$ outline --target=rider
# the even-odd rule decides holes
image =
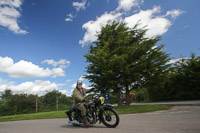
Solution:
[[[73,97],[74,102],[74,106],[81,111],[81,114],[83,118],[84,122],[85,125],[88,126],[89,126],[89,123],[86,117],[86,109],[84,105],[87,100],[85,99],[86,97],[86,93],[89,93],[94,90],[94,88],[90,89],[86,89],[82,87],[82,83],[83,84],[81,80],[78,80],[77,83],[76,87],[73,91],[72,97]]]

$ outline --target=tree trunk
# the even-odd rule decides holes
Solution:
[[[130,89],[129,91],[128,86],[126,86],[126,105],[130,105],[130,93],[129,95],[130,91]]]
[[[120,91],[120,89],[117,89],[116,93],[116,97],[118,102],[118,106],[121,106],[122,104],[121,96]]]

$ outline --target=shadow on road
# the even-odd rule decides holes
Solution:
[[[83,129],[92,128],[108,128],[106,127],[102,125],[103,126],[97,125],[90,125],[89,127],[83,126],[74,126],[70,124],[66,124],[68,125],[62,125],[59,127],[64,128],[77,129],[81,129],[85,128]]]

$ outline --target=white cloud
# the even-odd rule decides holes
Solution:
[[[0,78],[0,91],[2,92],[7,89],[13,90],[12,91],[15,95],[16,93],[33,94],[44,95],[46,92],[54,90],[59,90],[59,85],[58,85],[55,83],[53,83],[49,81],[36,80],[33,82],[24,82],[20,84],[16,85],[15,84],[14,82],[10,82],[6,80],[4,80]],[[65,91],[60,91],[63,92]]]
[[[149,37],[148,38],[159,36],[162,35],[167,32],[170,27],[172,24],[171,20],[166,18],[166,16],[171,15],[173,19],[181,14],[181,12],[180,10],[178,14],[177,11],[179,10],[175,10],[169,11],[168,10],[167,15],[164,16],[160,15],[161,16],[157,15],[156,17],[156,14],[160,13],[161,9],[162,8],[158,6],[154,6],[154,8],[149,10],[145,10],[145,11],[142,10],[138,13],[131,16],[125,18],[124,20],[128,25],[128,27],[134,27],[139,21],[139,28],[143,28],[144,27],[148,30],[145,37]]]
[[[14,63],[13,59],[9,57],[1,57],[0,55],[0,72],[4,73],[8,73],[10,77],[17,78],[36,78],[36,77],[40,78],[47,77],[54,77],[54,78],[58,76],[65,76],[65,72],[62,67],[58,68],[54,68],[52,69],[46,68],[46,69],[39,67],[41,66],[36,65],[31,62],[26,62],[28,61],[21,60],[18,62]]]
[[[69,91],[65,90],[59,90],[59,92],[61,92],[63,94],[68,95],[69,93]]]
[[[184,13],[185,12],[180,10],[174,9],[176,10],[167,11],[166,15],[164,16],[169,16],[169,15],[174,19]]]
[[[25,30],[22,30],[19,26],[17,20],[21,15],[19,11],[18,11],[22,4],[22,0],[1,0],[0,3],[0,25],[4,27],[6,27],[10,30],[16,34],[26,34],[29,33]]]
[[[68,22],[69,21],[73,21],[73,19],[71,18],[67,18],[64,20]]]
[[[72,15],[74,14],[71,13],[69,14],[68,14],[66,19],[64,20],[68,22],[69,21],[74,21],[72,20],[76,17]]]
[[[76,83],[75,83],[73,84],[72,84],[71,88],[73,88],[73,89],[76,88]],[[72,92],[73,90],[70,91]]]
[[[13,7],[19,8],[22,4],[22,0],[1,0],[0,3],[0,5],[12,6]]]
[[[69,79],[67,80],[65,81],[67,82],[71,82],[73,80]]]
[[[133,8],[131,7],[138,7],[142,2],[143,4],[143,0],[119,0],[118,3],[119,5],[117,9],[115,10],[119,11],[120,10],[129,11]]]
[[[145,10],[141,10],[134,14],[133,15],[127,16],[126,12],[127,11],[131,10],[132,7],[137,7],[145,1],[141,0],[119,0],[119,4],[115,11],[113,11],[109,13],[105,12],[104,14],[99,17],[97,17],[95,21],[91,21],[93,20],[87,22],[82,25],[82,28],[86,30],[86,31],[82,40],[79,40],[79,44],[83,45],[81,46],[83,47],[89,43],[96,41],[97,37],[96,38],[96,33],[100,31],[101,27],[101,26],[105,26],[107,24],[108,20],[115,21],[120,21],[122,20],[126,22],[128,27],[132,28],[133,27],[137,24],[139,23],[140,24],[138,28],[144,28],[148,29],[145,36],[149,38],[164,35],[162,34],[166,33],[172,24],[172,20],[173,20],[177,17],[183,13],[183,11],[175,9],[176,10],[166,11],[168,12],[164,15],[159,15],[161,11],[161,7],[159,6],[154,6],[153,9]],[[167,17],[170,16],[171,18]],[[124,16],[126,16],[128,17],[124,17]]]
[[[87,8],[85,7],[90,5],[90,3],[85,0],[82,0],[82,2],[73,2],[72,4],[73,6],[76,10],[78,13],[80,10],[84,10]],[[73,13],[69,13],[65,19],[66,22],[72,22],[75,17],[76,19],[77,14],[77,12],[74,16]],[[87,5],[86,4],[87,2]]]
[[[82,76],[78,79],[82,81],[85,79],[84,76]]]
[[[86,29],[86,33],[84,35],[83,39],[78,42],[82,45],[83,48],[87,43],[90,43],[96,40],[98,38],[94,35],[96,35],[96,33],[100,31],[101,27],[101,26],[105,26],[106,25],[108,21],[115,21],[119,20],[119,18],[121,15],[121,13],[112,12],[110,13],[105,12],[104,14],[99,17],[96,18],[96,21],[88,21],[87,23],[83,24],[82,28],[85,29]]]
[[[185,60],[189,58],[183,57],[182,58],[174,59],[167,62],[166,64],[174,64],[180,61],[185,59]]]
[[[4,5],[18,8],[22,5],[22,0],[1,0],[0,3],[0,5]]]
[[[125,18],[124,21],[127,23],[128,27],[134,27],[139,21],[139,28],[142,28],[146,26],[146,30],[147,28],[148,30],[146,34],[146,37],[150,37],[149,38],[158,36],[163,34],[166,33],[171,25],[171,21],[161,16],[156,16],[157,13],[160,13],[161,8],[158,6],[156,6],[152,9],[144,11],[142,10],[138,13],[131,16]]]
[[[182,31],[190,27],[190,25],[188,24],[184,26],[180,29]]]
[[[48,59],[43,61],[42,62],[42,63],[46,63],[55,67],[60,66],[62,68],[64,68],[69,67],[69,66],[71,62],[66,60],[67,59],[61,59],[58,61],[56,61],[52,59]]]
[[[85,10],[86,6],[86,0],[82,0],[82,2],[73,2],[72,4],[77,11],[81,10]]]

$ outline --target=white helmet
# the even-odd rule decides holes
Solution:
[[[82,85],[83,84],[81,80],[78,80],[77,83],[77,85]]]

